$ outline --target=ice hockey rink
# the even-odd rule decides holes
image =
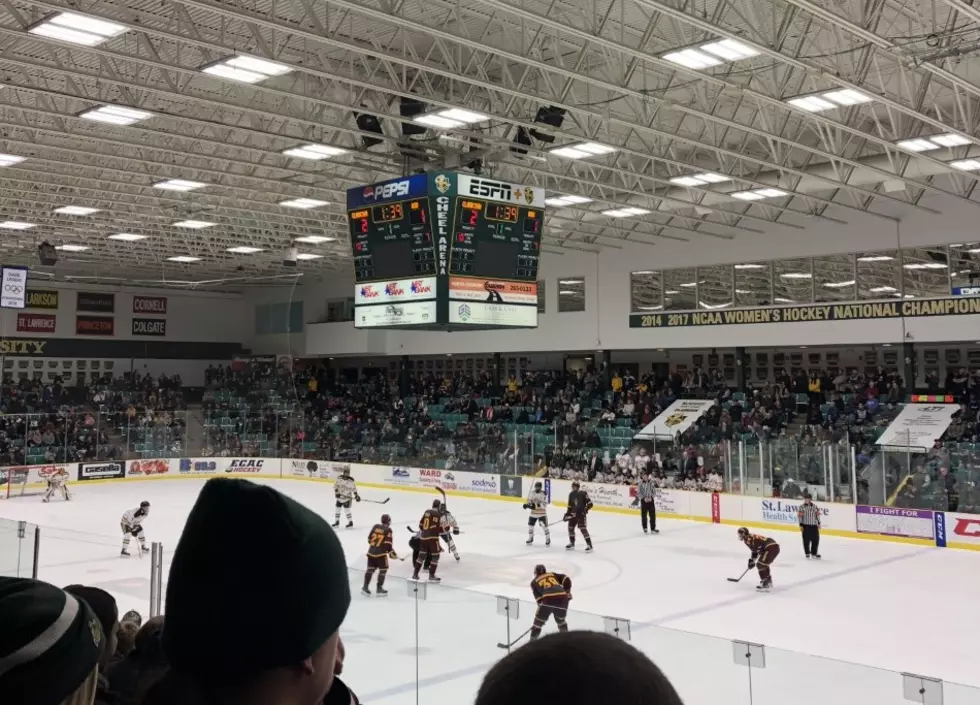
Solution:
[[[366,598],[358,592],[367,532],[384,511],[392,516],[398,552],[406,556],[409,530],[433,498],[423,493],[363,488],[363,498],[391,500],[384,506],[363,502],[354,506],[355,529],[339,530],[351,569],[353,604],[342,630],[348,653],[344,676],[366,703],[391,704],[424,701],[430,705],[458,705],[472,700],[484,672],[505,653],[496,645],[508,639],[507,620],[498,613],[497,595],[524,599],[509,631],[512,638],[529,628],[533,611],[528,585],[535,563],[569,575],[574,583],[570,628],[603,630],[605,615],[630,621],[630,639],[665,671],[686,703],[784,703],[791,693],[793,703],[862,702],[903,702],[899,671],[943,679],[946,705],[980,701],[980,675],[968,639],[980,632],[980,612],[976,605],[977,553],[824,536],[821,545],[822,561],[805,561],[796,533],[773,532],[783,549],[773,569],[775,587],[770,594],[757,594],[754,570],[737,584],[725,580],[744,571],[749,552],[737,541],[734,526],[661,519],[659,536],[642,534],[637,517],[595,511],[589,516],[596,552],[566,551],[565,524],[555,523],[550,548],[539,533],[533,546],[526,546],[526,513],[515,503],[452,497],[448,502],[463,532],[456,538],[462,561],[443,553],[440,571],[444,584],[428,586],[426,600],[417,602],[408,591],[409,562],[392,561],[388,599]],[[20,498],[0,504],[0,516],[41,525],[40,578],[55,584],[84,583],[101,587],[116,595],[122,611],[132,608],[148,613],[150,560],[119,557],[118,516],[147,499],[153,511],[144,524],[148,539],[164,544],[165,569],[202,481],[182,480],[78,487],[72,502]],[[296,481],[267,482],[332,520],[334,508],[331,486]],[[766,669],[753,669],[751,697],[747,669],[733,664],[732,638],[766,645]],[[269,610],[290,599],[288,591],[254,607]],[[562,510],[552,507],[550,517],[557,522]],[[221,595],[200,597],[220,601]]]

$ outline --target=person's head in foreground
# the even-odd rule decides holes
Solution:
[[[0,702],[15,705],[92,705],[98,683],[98,664],[105,647],[105,637],[99,620],[85,602],[52,585],[28,579],[0,577]]]
[[[547,683],[548,701],[567,705],[595,705],[605,703],[620,705],[683,705],[681,699],[660,669],[642,653],[624,641],[603,633],[584,631],[571,631],[550,634],[519,648],[501,660],[486,674],[474,705],[539,705],[542,696],[538,684]]]
[[[143,705],[317,705],[322,702],[350,705],[351,695],[335,675],[340,671],[344,654],[338,633],[351,601],[346,562],[340,542],[326,521],[310,510],[272,488],[237,479],[213,479],[206,483],[189,515],[173,557],[167,586],[162,645],[171,669],[148,693]]]

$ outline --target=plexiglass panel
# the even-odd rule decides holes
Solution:
[[[693,267],[673,270],[664,271],[664,304],[665,310],[689,310],[697,308],[696,288],[697,289],[696,271]]]
[[[770,262],[761,262],[759,263],[742,263],[734,265],[735,289],[735,296],[736,306],[743,307],[763,306],[772,304],[772,266]]]
[[[774,262],[774,290],[776,303],[794,304],[804,304],[812,302],[813,292],[813,278],[810,259],[806,258],[782,260]]]

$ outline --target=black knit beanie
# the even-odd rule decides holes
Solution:
[[[93,611],[99,620],[105,634],[109,635],[119,620],[118,608],[115,598],[108,592],[99,588],[77,584],[65,586],[64,590],[77,598],[83,599]]]
[[[0,577],[0,702],[22,705],[57,705],[75,692],[90,675],[98,663],[106,641],[99,620],[85,602],[52,585],[28,579]]]
[[[342,546],[327,522],[320,516],[276,490],[244,480],[220,478],[207,481],[191,511],[173,557],[167,586],[163,646],[173,670],[206,682],[250,674],[297,663],[311,656],[340,628],[351,601],[346,562]]]

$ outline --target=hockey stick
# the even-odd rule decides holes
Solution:
[[[387,504],[390,500],[390,498],[385,498],[384,500],[380,501],[367,499],[363,499],[361,500],[362,502],[378,504],[382,505]]]
[[[510,643],[498,643],[496,647],[503,649],[510,649],[521,640],[530,633],[533,627],[527,630],[520,635]]]
[[[736,583],[740,582],[743,577],[751,570],[751,568],[747,568],[738,578],[727,578],[727,580],[731,582]]]
[[[441,494],[443,506],[446,506],[447,500],[446,494],[444,490],[440,487],[436,487],[435,489]]]

